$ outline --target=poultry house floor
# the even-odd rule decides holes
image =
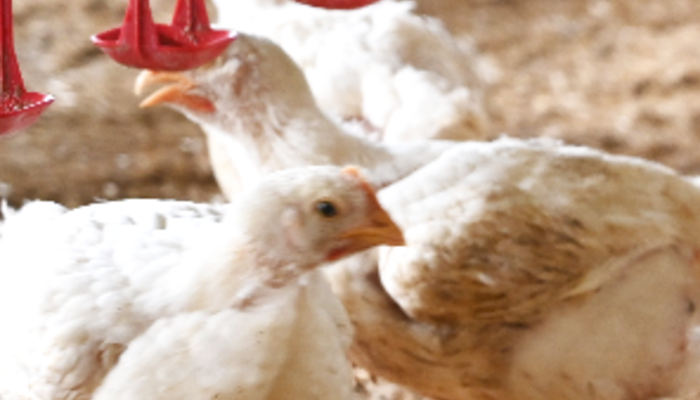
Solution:
[[[700,49],[696,44],[700,29],[700,3],[691,0],[657,1],[614,0],[570,1],[544,0],[520,1],[425,1],[420,4],[422,11],[442,18],[453,33],[476,48],[476,53],[484,56],[482,74],[489,83],[485,90],[487,105],[493,123],[492,132],[505,132],[511,135],[526,137],[543,135],[561,138],[569,142],[601,148],[614,153],[632,154],[661,162],[690,174],[700,173]]]
[[[636,155],[658,161],[689,174],[700,174],[700,6],[697,0],[419,0],[418,11],[440,18],[472,55],[473,66],[482,82],[484,105],[490,118],[489,137],[505,134],[522,137],[549,136],[618,153]],[[73,206],[90,202],[96,198],[157,197],[209,200],[219,195],[207,163],[205,146],[195,126],[168,109],[139,110],[131,89],[136,72],[112,64],[87,41],[89,35],[120,22],[124,6],[91,0],[82,0],[59,5],[51,0],[26,0],[15,5],[16,42],[28,89],[55,94],[57,101],[36,125],[20,134],[0,140],[0,194],[16,204],[27,198],[51,199]],[[408,394],[374,383],[364,380],[374,399],[409,399]],[[152,1],[156,15],[165,15],[170,11],[166,0]]]

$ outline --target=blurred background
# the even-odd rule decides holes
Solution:
[[[655,160],[689,174],[700,174],[700,4],[696,0],[419,0],[418,12],[440,18],[470,55],[479,80],[475,89],[481,91],[487,116],[487,138],[505,134],[521,137],[549,136],[618,153],[635,155]],[[131,88],[138,71],[120,66],[102,54],[89,40],[90,35],[121,24],[127,0],[23,0],[14,2],[16,50],[28,90],[54,94],[56,101],[35,125],[18,134],[0,139],[0,195],[18,206],[25,199],[49,199],[73,206],[103,199],[130,197],[178,198],[205,201],[221,198],[208,165],[205,143],[198,127],[167,107],[141,110]],[[175,0],[150,0],[157,22],[170,21]],[[216,20],[213,8],[209,15]]]

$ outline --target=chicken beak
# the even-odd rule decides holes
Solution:
[[[144,92],[146,88],[155,84],[168,84],[150,95],[139,104],[141,108],[152,107],[161,104],[169,104],[178,105],[197,112],[204,113],[210,113],[215,111],[215,107],[209,99],[203,96],[191,93],[191,90],[196,87],[195,83],[184,75],[174,72],[155,71],[145,70],[140,73],[136,80],[134,89],[135,95],[140,95]]]
[[[369,214],[368,223],[358,227],[346,231],[341,235],[341,239],[347,240],[351,243],[350,247],[355,251],[359,251],[379,245],[400,246],[406,245],[403,234],[399,227],[393,221],[386,211],[379,207],[377,202],[377,207],[374,207]]]
[[[349,254],[367,249],[378,245],[401,246],[405,245],[405,240],[401,230],[382,207],[377,199],[375,191],[369,183],[361,177],[357,169],[353,167],[349,167],[344,170],[345,173],[358,179],[360,185],[366,194],[368,210],[367,216],[361,225],[350,229],[342,233],[339,238],[347,243],[341,248],[336,250],[329,255],[329,260],[335,260]]]

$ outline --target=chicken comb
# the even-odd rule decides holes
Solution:
[[[342,169],[342,173],[358,178],[363,178],[362,174],[357,166],[347,166]]]
[[[374,187],[369,183],[363,174],[358,167],[354,166],[345,166],[341,172],[358,180],[362,189],[372,198],[376,199],[376,191]]]

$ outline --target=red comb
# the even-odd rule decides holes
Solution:
[[[376,203],[376,191],[374,187],[368,182],[358,167],[354,166],[347,166],[342,169],[342,173],[350,176],[358,180],[362,189],[371,197],[374,198]]]

